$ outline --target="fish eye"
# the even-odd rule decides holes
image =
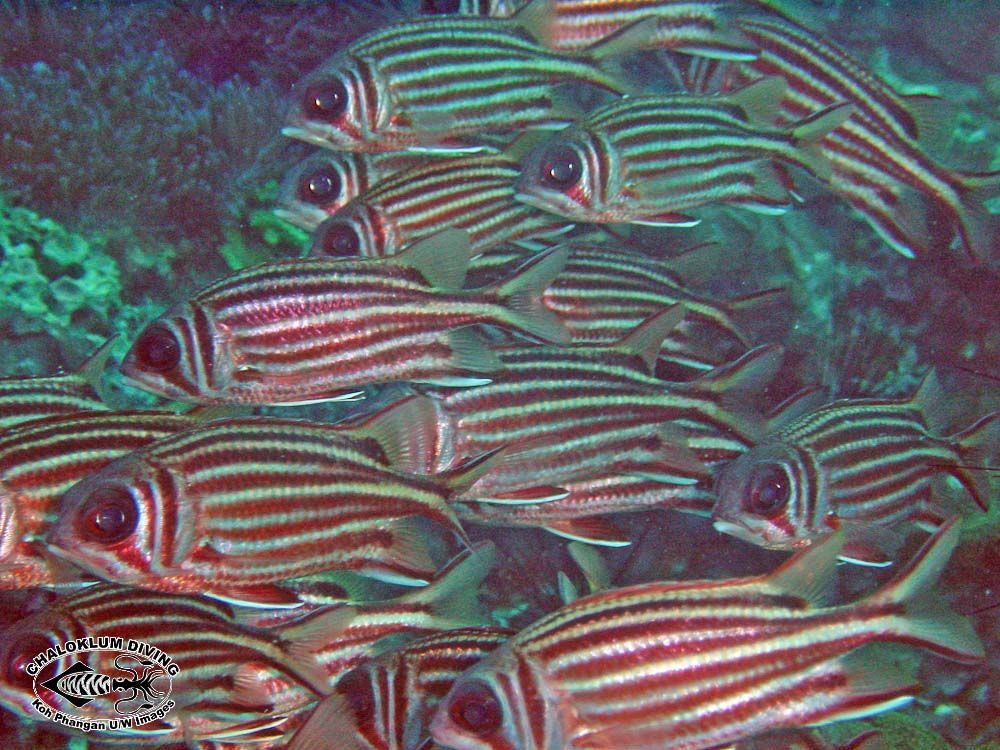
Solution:
[[[340,79],[332,77],[310,84],[303,93],[301,102],[304,114],[312,119],[334,122],[345,113],[348,97],[346,87]]]
[[[336,221],[325,225],[317,231],[313,246],[314,254],[332,257],[356,257],[360,255],[360,240],[356,231],[350,224],[342,221]]]
[[[458,12],[460,8],[460,0],[422,0],[421,5],[421,13],[426,14],[453,14]]]
[[[83,504],[79,518],[79,530],[83,537],[89,541],[109,545],[119,542],[134,532],[138,522],[138,509],[132,495],[121,487],[100,487],[90,494]]]
[[[146,369],[159,373],[173,368],[179,363],[181,354],[179,343],[173,333],[165,326],[161,324],[153,324],[146,328],[139,337],[134,346],[135,359]]]
[[[541,183],[547,187],[564,190],[576,184],[582,176],[582,165],[579,157],[575,150],[570,147],[559,145],[545,152],[541,162],[539,177]]]
[[[452,697],[449,713],[451,720],[462,729],[480,736],[485,736],[494,732],[502,724],[502,709],[493,692],[483,682],[471,682],[459,687]]]
[[[325,165],[302,175],[298,183],[297,196],[303,202],[317,205],[327,203],[340,196],[341,190],[341,185],[338,173],[331,165]]]
[[[13,642],[8,652],[6,667],[6,678],[8,682],[23,688],[30,688],[33,682],[33,677],[27,673],[27,666],[37,655],[50,647],[50,643],[48,639],[36,633],[28,633],[20,637]]]
[[[745,506],[748,511],[756,515],[765,516],[772,516],[782,509],[788,502],[790,495],[790,486],[787,475],[783,468],[777,464],[770,463],[760,465],[754,468],[751,474],[745,499]]]

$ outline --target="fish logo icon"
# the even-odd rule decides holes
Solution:
[[[78,708],[85,706],[96,698],[128,691],[128,695],[115,701],[115,711],[125,716],[152,708],[168,694],[153,687],[153,682],[157,677],[166,676],[166,670],[152,662],[130,654],[120,654],[115,658],[114,665],[120,671],[130,673],[132,677],[117,677],[97,672],[89,666],[78,661],[57,675],[39,684],[64,698]],[[125,666],[129,660],[135,663],[135,667]]]

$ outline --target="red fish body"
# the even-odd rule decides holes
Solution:
[[[783,130],[771,125],[763,113],[774,114],[785,88],[779,79],[770,79],[723,97],[676,95],[626,97],[594,111],[572,127],[558,133],[536,148],[524,162],[521,177],[515,185],[517,197],[530,205],[579,221],[689,226],[698,221],[683,212],[711,203],[726,203],[765,213],[781,213],[789,208],[793,200],[774,168],[794,165],[825,181],[831,170],[815,144],[844,121],[851,111],[845,106],[836,106]]]
[[[678,319],[676,308],[658,314],[617,346],[560,348],[539,346],[513,348],[499,352],[505,370],[492,382],[476,388],[438,393],[439,423],[445,450],[438,459],[445,466],[449,461],[507,446],[516,447],[461,496],[466,501],[532,502],[542,495],[552,498],[551,488],[576,479],[638,474],[674,484],[693,484],[706,474],[701,461],[713,462],[736,456],[753,443],[762,422],[741,399],[768,383],[780,361],[780,348],[760,347],[733,363],[686,384],[662,381],[649,373],[664,332]]]
[[[572,229],[573,224],[515,200],[513,184],[519,173],[517,161],[501,155],[480,155],[473,157],[437,159],[391,175],[351,201],[326,220],[315,232],[311,255],[315,257],[375,257],[395,254],[412,243],[450,227],[457,227],[469,233],[471,254],[477,255],[500,243],[555,236]]]
[[[670,365],[697,371],[710,370],[745,352],[749,346],[750,335],[743,321],[743,316],[778,296],[780,290],[768,290],[733,300],[717,300],[693,291],[673,270],[670,262],[621,247],[571,240],[564,243],[570,250],[565,268],[543,294],[543,302],[566,325],[574,344],[607,344],[620,341],[650,316],[671,305],[683,304],[684,319],[664,337],[658,359]],[[530,255],[529,251],[505,248],[493,251],[472,261],[469,278],[476,284],[487,283],[509,272],[519,260]],[[696,250],[691,255],[705,255],[706,266],[711,256],[704,250]]]
[[[543,46],[531,35],[530,23],[504,19],[457,17],[448,19],[420,18],[389,25],[364,35],[301,82],[283,134],[335,150],[376,152],[412,149],[481,150],[474,140],[478,134],[516,131],[549,125],[554,120],[566,120],[558,108],[553,89],[558,85],[581,85],[623,94],[627,87],[599,66],[600,59],[636,47],[625,32],[605,44],[576,54],[555,52]],[[640,28],[635,35],[645,41],[647,34]],[[472,145],[460,139],[471,137]]]
[[[198,423],[197,417],[161,412],[124,411],[120,412],[86,411],[26,423],[0,436],[0,589],[20,589],[82,578],[82,572],[52,557],[44,548],[43,541],[63,493],[75,484],[119,457]]]
[[[737,28],[761,51],[757,60],[724,67],[724,73],[701,74],[703,82],[716,78],[711,84],[727,89],[743,86],[764,76],[782,76],[789,84],[781,104],[780,121],[790,123],[814,114],[837,102],[849,102],[854,110],[850,118],[819,142],[819,149],[831,166],[830,189],[854,207],[889,245],[907,257],[925,256],[941,238],[933,238],[932,223],[924,204],[938,206],[951,222],[950,230],[971,257],[989,257],[991,231],[981,198],[1000,189],[1000,173],[964,174],[939,165],[921,142],[935,128],[933,115],[923,116],[930,108],[928,97],[901,97],[834,42],[790,20],[765,10],[736,19]],[[714,61],[704,67],[716,68]]]
[[[425,155],[401,153],[369,154],[323,151],[304,159],[288,173],[279,190],[277,216],[310,232],[354,198],[366,192],[380,181],[397,172],[427,162]]]
[[[174,398],[205,403],[289,403],[358,398],[364,385],[397,381],[438,381],[496,369],[497,363],[467,326],[488,322],[556,342],[566,339],[562,325],[540,302],[542,291],[564,266],[565,252],[558,250],[536,258],[504,282],[486,289],[461,290],[470,249],[464,231],[446,230],[393,257],[356,260],[301,259],[267,264],[239,272],[208,287],[145,328],[121,366],[126,376],[140,386]]]
[[[388,464],[382,446],[347,435],[330,425],[264,417],[219,420],[165,439],[111,463],[67,491],[47,541],[51,551],[106,579],[168,591],[205,593],[233,601],[287,606],[299,604],[272,583],[336,568],[360,570],[385,579],[420,585],[434,572],[425,544],[405,519],[419,515],[442,524],[464,539],[464,532],[446,501],[489,465],[472,466],[473,475],[465,476],[460,472],[437,478],[404,473]]]
[[[344,750],[420,750],[428,740],[427,725],[433,710],[458,676],[508,639],[513,632],[496,628],[463,628],[422,638],[400,649],[370,660],[342,677],[331,694],[317,705],[306,723],[289,745],[289,750],[316,750],[327,745],[331,737],[338,737],[338,747]]]
[[[229,738],[247,741],[269,736],[284,723],[286,714],[317,700],[330,690],[323,674],[295,626],[268,631],[239,624],[227,604],[202,598],[161,594],[102,583],[60,599],[6,629],[0,637],[0,703],[28,721],[40,718],[31,703],[36,699],[25,665],[37,654],[72,639],[88,637],[134,639],[161,649],[177,666],[170,695],[177,705],[162,718],[129,731],[98,732],[95,740],[128,746]],[[108,650],[65,655],[41,674],[46,678],[69,667],[75,660],[83,660],[98,673],[115,673],[115,653]],[[101,720],[114,716],[114,699],[97,699],[80,710],[52,692],[47,697],[62,701],[63,710]]]
[[[833,402],[796,419],[772,433],[752,449],[720,470],[717,480],[718,499],[713,514],[718,529],[763,546],[784,549],[807,545],[843,525],[858,531],[889,527],[904,520],[932,521],[942,515],[932,500],[932,480],[945,473],[953,475],[983,510],[989,506],[989,475],[975,467],[986,464],[1000,446],[1000,411],[987,415],[960,433],[946,437],[935,408],[945,397],[932,373],[912,399],[846,399]]]
[[[770,576],[729,580],[650,583],[581,597],[526,628],[457,680],[430,722],[433,740],[453,750],[593,750],[618,747],[633,750],[705,750],[724,746],[766,732],[859,717],[903,705],[920,689],[912,680],[860,647],[880,641],[906,642],[963,663],[976,663],[985,653],[969,622],[939,605],[926,613],[920,609],[932,601],[932,588],[958,540],[958,528],[951,523],[936,534],[894,581],[860,602],[829,607],[816,600],[835,567],[840,542],[833,540],[802,553]]]
[[[589,47],[611,36],[625,26],[648,17],[656,18],[656,27],[646,46],[666,48],[673,51],[712,58],[744,60],[753,59],[758,52],[731,27],[731,3],[708,0],[693,2],[686,0],[551,0],[543,31],[547,42],[556,49],[573,50]],[[526,3],[506,0],[462,0],[458,12],[474,15],[509,16]]]
[[[26,378],[6,377],[0,378],[0,435],[11,427],[38,419],[81,411],[100,411],[108,409],[97,392],[97,384],[116,339],[112,338],[91,355],[77,371],[68,374],[45,377]]]

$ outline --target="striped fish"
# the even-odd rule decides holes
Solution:
[[[171,677],[171,697],[178,705],[163,717],[127,731],[89,732],[89,739],[132,746],[218,739],[237,739],[248,742],[269,737],[280,730],[288,714],[310,705],[331,690],[325,674],[311,651],[326,640],[323,622],[313,621],[308,628],[295,624],[270,631],[239,624],[226,604],[201,597],[164,594],[101,583],[59,599],[0,633],[0,704],[30,722],[40,717],[32,705],[36,698],[24,666],[38,653],[69,640],[83,637],[135,639],[160,649],[175,663],[179,671]],[[79,652],[62,657],[42,672],[43,679],[60,672],[80,660],[98,672],[120,674],[114,663],[116,651]],[[104,719],[114,715],[113,702],[99,698],[81,709],[64,703],[62,707],[77,716]],[[46,699],[61,701],[53,692]]]
[[[718,500],[713,513],[717,529],[766,547],[784,549],[806,545],[842,526],[859,532],[908,520],[938,525],[941,521],[941,511],[933,501],[932,480],[943,473],[953,475],[981,509],[987,510],[990,494],[988,473],[978,470],[1000,447],[1000,412],[992,412],[961,432],[945,437],[947,416],[941,407],[947,399],[932,372],[912,399],[844,399],[827,404],[779,428],[745,454],[720,470],[717,482]],[[844,552],[855,561],[883,562],[883,556],[867,557],[861,544]]]
[[[428,740],[427,727],[433,710],[457,677],[508,639],[513,632],[497,628],[463,628],[422,638],[401,649],[387,653],[352,670],[341,678],[332,694],[322,700],[289,745],[289,750],[324,750],[330,746],[330,739],[336,737],[339,750],[422,750]]]
[[[59,516],[46,540],[52,552],[105,579],[164,591],[197,592],[252,606],[299,606],[299,600],[274,583],[331,569],[353,569],[381,579],[422,586],[434,571],[425,540],[412,526],[413,516],[438,522],[464,540],[466,535],[446,501],[469,486],[490,464],[476,459],[435,478],[395,470],[386,459],[385,446],[341,432],[333,425],[260,417],[223,419],[179,433],[115,461],[74,486],[63,497]]]
[[[821,606],[821,591],[832,576],[840,544],[837,537],[807,550],[769,576],[729,580],[649,583],[582,597],[530,625],[459,678],[437,709],[429,730],[435,741],[454,750],[537,750],[619,748],[646,750],[719,748],[764,732],[856,718],[906,705],[920,689],[917,683],[863,646],[879,642],[908,643],[961,663],[977,663],[985,651],[970,623],[940,604],[933,587],[958,540],[959,527],[948,523],[923,547],[897,578],[862,601],[836,606]]]
[[[428,160],[424,155],[405,153],[364,154],[343,152],[321,151],[303,160],[287,174],[279,190],[277,216],[308,231],[314,230],[322,221],[345,205],[353,198],[366,192],[381,180],[396,172],[416,166]]]
[[[63,375],[30,378],[12,377],[0,378],[0,434],[16,425],[42,418],[81,411],[104,410],[108,408],[98,394],[99,380],[117,337],[112,337],[87,358],[76,372]]]
[[[477,255],[500,243],[563,234],[574,224],[514,200],[513,184],[519,173],[519,163],[503,155],[480,155],[473,157],[438,159],[394,174],[354,199],[319,226],[314,235],[311,255],[315,257],[345,257],[393,255],[412,243],[451,227],[458,227],[469,233],[472,254]]]
[[[547,502],[512,504],[483,503],[460,501],[452,505],[461,521],[491,526],[540,528],[564,539],[605,547],[627,547],[632,541],[628,533],[607,516],[619,513],[666,509],[688,512],[706,516],[710,514],[715,498],[710,483],[684,484],[666,481],[661,476],[617,474],[594,478],[576,479],[560,482],[560,488],[565,495]]]
[[[908,258],[925,256],[956,237],[971,258],[989,258],[994,234],[982,200],[1000,191],[1000,172],[962,173],[942,166],[929,154],[941,129],[934,99],[922,96],[901,97],[833,41],[773,12],[743,16],[737,22],[738,29],[762,51],[758,60],[729,67],[722,74],[702,74],[702,78],[726,89],[742,86],[763,76],[781,76],[790,84],[781,105],[781,121],[788,123],[813,115],[836,102],[850,102],[855,114],[818,144],[832,168],[830,188],[857,210],[888,245]],[[950,224],[943,237],[928,209],[935,206]]]
[[[494,552],[492,544],[484,543],[459,555],[426,588],[391,600],[326,607],[304,617],[297,618],[288,626],[303,634],[317,629],[320,636],[311,643],[310,653],[323,671],[327,685],[331,690],[351,671],[382,654],[419,637],[461,628],[483,626],[486,620],[477,602],[478,590],[493,560]],[[237,615],[239,621],[257,626],[274,621],[274,613],[257,611],[248,617],[242,614]],[[294,696],[274,695],[275,702],[292,703]]]
[[[756,441],[763,422],[755,412],[751,400],[777,372],[781,359],[780,347],[759,347],[728,366],[719,368],[692,382],[663,382],[650,373],[662,338],[681,312],[674,307],[655,316],[617,345],[563,348],[542,346],[513,348],[498,352],[505,368],[494,381],[474,389],[438,393],[438,428],[446,436],[440,440],[440,464],[508,446],[516,447],[461,497],[466,501],[525,502],[552,495],[551,489],[575,478],[637,473],[658,476],[671,483],[689,484],[704,476],[703,460],[709,463],[736,457]]]
[[[42,541],[56,512],[60,496],[76,483],[117,458],[176,432],[197,425],[198,416],[149,411],[89,411],[52,417],[23,425],[0,436],[0,590],[25,588],[80,579],[83,573],[51,557],[45,550]]]
[[[671,305],[683,304],[685,312],[683,320],[664,337],[659,357],[663,364],[684,370],[704,371],[720,365],[745,352],[750,345],[746,322],[782,295],[781,289],[766,290],[737,298],[719,301],[693,291],[683,279],[685,265],[712,269],[719,261],[711,248],[697,249],[681,258],[655,258],[619,245],[599,244],[574,239],[564,243],[569,249],[569,258],[565,268],[543,294],[543,302],[568,328],[573,343],[609,343],[619,341],[651,315]],[[518,261],[529,256],[531,251],[504,247],[472,261],[467,282],[475,286],[487,284],[507,274]]]
[[[573,120],[560,109],[554,87],[567,85],[586,86],[618,94],[627,92],[627,86],[599,66],[604,59],[633,50],[649,37],[650,27],[642,22],[597,46],[579,53],[557,53],[542,46],[533,36],[531,19],[538,15],[529,8],[515,19],[459,17],[444,19],[428,17],[390,24],[361,37],[298,84],[294,103],[282,134],[335,150],[374,152],[407,150],[482,150],[484,146],[475,142],[475,134],[519,131]]]
[[[265,264],[241,271],[205,288],[146,327],[122,363],[122,373],[137,386],[177,399],[200,402],[289,403],[353,399],[363,395],[360,386],[395,381],[430,381],[458,385],[483,382],[468,375],[497,369],[497,361],[471,331],[470,324],[489,323],[552,341],[564,341],[567,335],[560,321],[540,303],[542,291],[565,265],[565,251],[557,250],[538,256],[505,281],[485,289],[461,290],[470,251],[466,232],[453,228],[409,247],[406,252],[391,258],[354,260],[302,259]]]
[[[578,50],[600,42],[624,27],[650,16],[656,19],[655,31],[645,46],[665,48],[677,52],[711,58],[745,60],[756,58],[757,50],[731,28],[731,2],[667,0],[550,0],[545,19],[544,32],[547,44],[558,50]],[[525,3],[508,0],[461,0],[457,3],[430,0],[424,3],[423,12],[456,12],[433,6],[458,4],[457,13],[507,18]]]
[[[525,158],[521,178],[514,184],[517,197],[530,205],[581,221],[612,223],[625,222],[656,225],[691,226],[699,221],[683,212],[710,203],[727,203],[763,213],[782,213],[792,205],[792,197],[775,168],[780,164],[804,169],[823,181],[830,177],[830,167],[816,143],[844,122],[852,110],[848,105],[836,105],[783,129],[768,124],[786,88],[780,78],[767,79],[724,97],[681,95],[627,97],[590,113],[582,122],[556,134]]]

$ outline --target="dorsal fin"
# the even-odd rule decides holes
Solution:
[[[469,234],[464,229],[448,228],[415,242],[396,255],[388,257],[385,262],[409,267],[415,269],[434,287],[444,290],[457,290],[463,287],[471,251]]]
[[[787,81],[779,76],[771,76],[751,83],[725,95],[725,101],[738,107],[744,111],[749,121],[756,124],[773,125],[779,111],[780,103],[788,89]]]
[[[614,344],[614,348],[623,354],[641,357],[647,368],[647,372],[652,373],[655,367],[664,340],[683,318],[685,313],[685,308],[680,304],[674,304],[650,316],[631,332]]]

